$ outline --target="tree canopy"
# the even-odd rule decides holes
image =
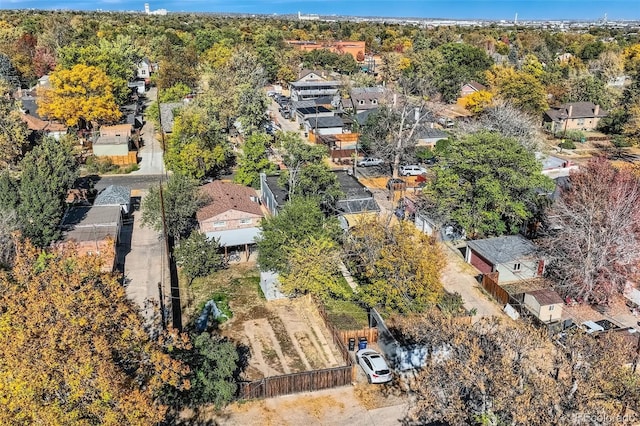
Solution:
[[[640,181],[630,170],[617,170],[604,158],[598,158],[585,165],[580,171],[570,174],[568,185],[561,189],[560,195],[548,212],[548,233],[541,241],[547,261],[547,274],[555,281],[560,292],[569,296],[597,303],[607,303],[613,295],[622,293],[626,284],[637,273],[640,256],[637,249],[640,239],[640,213],[636,207],[640,201]]]
[[[351,229],[344,246],[345,256],[360,282],[359,294],[364,302],[373,307],[380,307],[388,312],[398,312],[403,313],[420,312],[435,305],[444,294],[440,279],[445,263],[439,247],[434,239],[420,232],[410,223],[402,221],[398,224],[390,225],[386,222],[377,218],[365,218]]]
[[[443,223],[454,222],[463,228],[470,237],[479,238],[517,232],[519,228],[533,213],[538,206],[540,190],[550,192],[553,188],[552,181],[541,174],[541,166],[533,153],[527,150],[514,139],[504,137],[496,133],[482,131],[453,140],[447,147],[443,160],[433,168],[434,177],[427,182],[422,194],[425,210],[431,215],[443,221]]]
[[[334,217],[325,217],[316,200],[302,197],[294,197],[286,203],[277,215],[264,218],[261,222],[262,232],[257,244],[259,250],[258,255],[258,263],[263,270],[273,270],[277,272],[287,272],[289,267],[289,252],[298,245],[303,244],[313,238],[318,239],[326,238],[337,241],[342,233],[338,220]]]
[[[126,297],[125,291],[115,275],[100,273],[101,260],[98,256],[77,257],[73,250],[46,252],[37,250],[28,243],[19,245],[15,265],[11,271],[0,275],[0,302],[3,307],[0,318],[0,424],[62,424],[147,425],[161,422],[168,408],[156,402],[157,392],[164,386],[188,387],[181,377],[188,372],[180,363],[172,360],[148,337],[137,310]]]
[[[69,126],[78,126],[93,121],[103,124],[117,121],[121,116],[113,94],[113,84],[107,75],[100,68],[79,64],[68,70],[64,69],[53,72],[50,76],[51,89],[40,89],[38,101],[38,113],[43,116],[62,121]]]

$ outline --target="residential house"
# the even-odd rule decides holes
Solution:
[[[22,106],[21,111],[21,120],[26,123],[28,128],[32,133],[32,139],[34,140],[38,138],[38,136],[48,136],[58,140],[63,136],[67,134],[68,127],[65,125],[56,121],[46,120],[37,113],[38,109],[36,99],[31,92],[21,92],[20,101]]]
[[[348,103],[343,102],[343,106],[357,112],[359,112],[378,108],[385,95],[385,89],[382,87],[367,87],[363,88],[353,88],[350,94],[350,98],[346,100]]]
[[[443,131],[434,127],[421,128],[416,136],[416,146],[427,147],[433,149],[439,140],[448,139],[449,135]]]
[[[335,116],[320,116],[307,118],[305,122],[305,129],[309,132],[315,135],[331,135],[342,134],[344,131],[343,127],[344,125],[342,117]]]
[[[173,125],[174,121],[175,111],[183,107],[185,103],[179,102],[172,103],[160,103],[160,114],[162,131],[166,134],[172,133]]]
[[[337,94],[341,84],[339,81],[313,80],[315,81],[298,81],[289,83],[290,93],[290,97],[292,102],[312,99],[324,96],[333,96]]]
[[[524,292],[524,306],[537,318],[542,322],[549,323],[559,321],[562,319],[562,311],[564,302],[560,295],[550,288],[546,288]]]
[[[140,63],[137,64],[136,77],[145,81],[149,81],[152,73],[155,72],[156,68],[154,64],[150,62],[148,58],[143,58]]]
[[[314,106],[312,107],[307,107],[297,108],[295,112],[296,122],[303,124],[308,120],[312,118],[327,117],[333,117],[335,112],[324,106]]]
[[[553,133],[570,130],[591,130],[595,129],[602,118],[608,115],[607,111],[600,108],[600,106],[590,102],[575,102],[561,105],[557,107],[552,107],[544,113],[543,120],[543,126]]]
[[[543,259],[539,258],[536,253],[536,248],[533,243],[520,235],[512,235],[485,239],[468,241],[465,256],[466,262],[471,264],[483,273],[499,272],[500,282],[507,282],[533,278],[542,276],[545,264]]]
[[[343,194],[336,200],[335,208],[340,220],[344,227],[353,225],[358,217],[364,214],[377,214],[380,210],[370,190],[363,185],[348,171],[338,170],[334,170],[341,190]],[[278,184],[279,176],[268,176],[263,173],[260,176],[260,190],[262,203],[272,215],[277,215],[280,210],[288,200],[288,191]]]
[[[475,81],[471,81],[471,82],[464,84],[461,89],[461,97],[464,97],[477,92],[482,91],[487,91],[487,88],[483,85]]]
[[[62,219],[61,228],[63,232],[62,246],[73,245],[79,256],[92,255],[102,256],[104,263],[102,267],[103,271],[113,271],[116,263],[116,249],[122,224],[121,206],[82,206],[72,208],[67,211]]]
[[[200,232],[204,233],[209,239],[215,239],[219,241],[220,246],[224,248],[225,255],[229,255],[229,250],[244,250],[247,261],[260,231],[260,222],[264,216],[256,190],[237,184],[217,180],[200,187],[201,193],[212,201],[197,211],[196,216],[199,226]]]
[[[101,126],[98,138],[93,144],[93,154],[97,157],[109,157],[113,163],[122,165],[133,164],[137,163],[137,153],[130,150],[131,139],[132,135],[132,127],[129,123],[111,126]]]
[[[99,192],[94,201],[94,206],[120,206],[123,215],[129,215],[131,212],[131,190],[129,187],[116,185],[108,185],[106,188]]]
[[[537,159],[542,162],[542,174],[543,174],[552,178],[564,177],[569,176],[570,172],[578,170],[578,165],[569,160],[564,159],[552,156],[548,156],[540,153],[536,153]]]

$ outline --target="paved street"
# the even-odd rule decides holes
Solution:
[[[163,153],[160,141],[156,138],[154,122],[145,116],[145,123],[141,131],[143,144],[139,151],[140,162],[139,163],[139,170],[132,172],[131,175],[161,175],[166,173],[163,158]],[[147,91],[146,97],[147,101],[145,103],[148,107],[156,98],[157,88],[153,87]]]

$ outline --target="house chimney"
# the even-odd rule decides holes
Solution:
[[[414,120],[417,122],[419,120],[420,116],[420,109],[417,107],[415,107],[414,112]]]
[[[568,108],[568,116],[569,118],[572,117],[573,105],[569,105]]]
[[[594,110],[594,117],[597,117],[599,115],[599,111],[600,107],[599,105],[595,105]]]

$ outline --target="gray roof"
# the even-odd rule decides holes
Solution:
[[[119,205],[126,204],[130,202],[131,194],[131,188],[124,186],[110,185],[107,187],[98,194],[94,202],[94,205],[107,206]]]
[[[330,110],[324,106],[320,105],[320,106],[301,108],[296,108],[296,110],[299,114],[304,115],[308,115],[322,113],[327,113],[332,111]]]
[[[254,244],[259,236],[261,229],[258,227],[252,227],[248,228],[243,228],[230,230],[214,231],[206,233],[207,238],[218,240],[221,247],[230,247],[248,244]]]
[[[295,88],[307,88],[328,87],[332,87],[337,88],[342,84],[338,81],[298,81],[290,83],[291,86]]]
[[[600,107],[597,116],[595,113],[596,105],[592,102],[575,102],[561,105],[557,107],[553,107],[544,113],[554,121],[560,121],[568,118],[570,119],[585,118],[604,117],[608,115],[607,111],[601,108]],[[571,109],[571,114],[568,113]]]
[[[333,115],[335,116],[323,117],[316,117],[318,118],[313,117],[306,120],[311,128],[324,128],[343,127],[344,123],[341,117]]]
[[[91,241],[101,241],[109,237],[116,241],[118,240],[121,221],[121,206],[94,206],[86,207],[75,207],[68,210],[63,219],[61,226],[64,241],[74,241],[78,242]]]
[[[428,128],[428,127],[420,130],[418,134],[418,139],[446,139],[450,136],[448,134],[441,130],[436,128]]]
[[[512,235],[485,239],[469,241],[467,246],[490,262],[495,265],[507,263],[532,255],[536,250],[536,246],[530,241],[519,235]]]
[[[171,133],[173,128],[174,114],[174,110],[181,108],[184,104],[180,102],[173,103],[164,103],[160,104],[160,112],[162,124],[162,130],[166,133]]]
[[[129,135],[101,135],[92,145],[128,145],[129,141]]]
[[[23,96],[20,100],[22,105],[22,109],[27,113],[37,118],[42,119],[42,117],[38,113],[38,108],[35,96],[26,95],[28,96]]]
[[[375,114],[378,110],[376,107],[375,109],[371,109],[359,112],[356,114],[355,119],[360,125],[364,125],[371,114]]]
[[[340,170],[334,171],[343,194],[337,202],[337,208],[344,213],[358,213],[381,210],[375,201],[372,193],[352,175],[345,171]],[[279,207],[283,206],[286,202],[288,197],[288,191],[278,186],[278,180],[279,176],[267,176],[266,181],[267,185],[276,198],[276,201]]]

